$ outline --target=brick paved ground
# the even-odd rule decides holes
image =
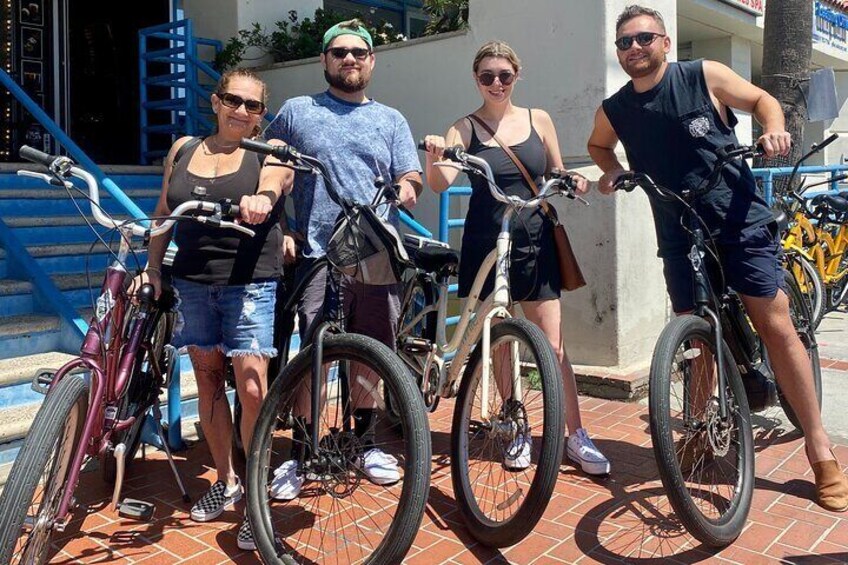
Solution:
[[[454,505],[450,484],[447,443],[450,412],[446,406],[430,417],[435,439],[431,494],[424,522],[406,562],[411,564],[452,563],[745,563],[848,563],[848,514],[834,515],[820,509],[812,502],[814,491],[799,435],[774,426],[777,421],[770,413],[756,417],[757,483],[748,526],[736,543],[720,552],[710,552],[687,535],[675,520],[658,480],[648,430],[647,411],[644,405],[582,398],[583,421],[614,465],[611,477],[593,481],[564,460],[554,498],[533,534],[516,546],[498,551],[475,545],[463,527]],[[120,519],[103,507],[109,494],[96,473],[86,473],[80,493],[90,512],[65,532],[52,563],[258,563],[255,555],[237,550],[235,538],[241,513],[227,512],[219,523],[195,524],[188,517],[161,453],[149,453],[146,461],[138,462],[127,485],[127,495],[156,502],[158,509],[153,523],[142,524]],[[214,478],[206,445],[201,442],[178,458],[192,495],[198,497]],[[848,463],[848,442],[842,442],[835,451],[843,463]]]

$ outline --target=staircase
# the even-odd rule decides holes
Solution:
[[[13,241],[24,247],[40,270],[50,279],[55,292],[52,304],[63,303],[82,318],[76,327],[57,313],[15,264],[19,257],[0,242],[0,375],[0,465],[12,462],[43,397],[29,388],[33,375],[39,368],[58,368],[76,353],[94,301],[98,296],[105,268],[112,260],[109,251],[96,237],[86,222],[91,223],[98,234],[116,250],[118,238],[91,218],[89,202],[80,196],[75,203],[87,214],[84,219],[64,190],[47,186],[37,180],[2,172],[0,176],[0,220]],[[134,173],[114,174],[110,176],[145,213],[153,213],[160,192],[161,167],[133,167]],[[101,206],[116,218],[127,219],[126,210],[105,191],[101,191]],[[138,251],[135,256],[140,266],[146,263],[146,254],[137,242]],[[128,269],[137,267],[131,257]],[[6,476],[0,467],[0,477]]]

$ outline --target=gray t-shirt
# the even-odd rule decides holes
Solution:
[[[380,174],[388,183],[411,171],[422,171],[416,148],[407,120],[396,110],[373,101],[362,104],[353,104],[342,100],[326,92],[293,98],[284,104],[264,134],[266,139],[281,139],[303,153],[320,159],[326,165],[333,185],[342,196],[359,203],[370,203],[376,193],[374,181]],[[323,178],[297,173],[292,194],[294,202],[296,229],[306,235],[305,257],[323,257],[340,209],[328,196]],[[388,219],[397,224],[397,213],[392,206]]]

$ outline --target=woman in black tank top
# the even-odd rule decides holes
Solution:
[[[444,136],[427,136],[427,180],[434,192],[442,192],[456,180],[457,171],[434,166],[446,146],[462,145],[468,152],[487,161],[491,167],[497,184],[507,194],[529,199],[533,194],[521,171],[487,129],[510,148],[537,184],[551,169],[563,167],[555,128],[549,115],[542,110],[515,107],[510,99],[520,68],[520,63],[514,51],[506,43],[495,41],[482,45],[473,62],[474,79],[484,103],[474,113],[455,122]],[[513,301],[521,304],[524,315],[544,331],[561,362],[566,400],[565,413],[569,431],[568,454],[588,474],[608,474],[610,469],[609,462],[593,444],[581,422],[575,378],[562,341],[560,293],[561,283],[551,221],[541,208],[521,210],[512,223],[512,246],[510,260],[510,288]],[[467,297],[475,277],[486,256],[494,247],[506,207],[492,198],[485,180],[471,178],[472,193],[464,228],[459,273],[459,297]],[[486,296],[492,292],[494,276],[491,272],[480,296]],[[577,175],[579,192],[586,192],[586,180]]]
[[[191,510],[192,519],[203,522],[213,520],[242,496],[243,487],[234,470],[231,452],[232,418],[227,398],[223,393],[226,358],[231,358],[242,412],[241,427],[243,445],[249,446],[258,412],[266,391],[269,359],[277,354],[272,337],[276,286],[282,263],[282,235],[279,224],[282,208],[282,191],[291,187],[292,172],[282,167],[263,167],[256,155],[239,148],[240,139],[255,136],[264,111],[265,86],[257,74],[239,68],[224,74],[210,100],[218,121],[216,133],[201,140],[182,138],[173,145],[164,166],[163,189],[154,215],[163,216],[183,202],[194,199],[193,188],[202,186],[211,202],[227,198],[239,204],[241,220],[257,233],[252,237],[194,222],[182,221],[172,231],[151,240],[147,267],[140,279],[150,281],[159,296],[162,259],[171,238],[179,247],[172,270],[174,287],[183,328],[174,338],[174,346],[187,346],[198,387],[200,421],[217,471],[217,480]],[[238,546],[245,550],[255,549],[250,525],[245,518],[238,533]],[[191,142],[179,157],[180,148]]]

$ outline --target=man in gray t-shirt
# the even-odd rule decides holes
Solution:
[[[265,132],[265,137],[281,139],[303,153],[319,158],[327,168],[334,187],[343,196],[360,203],[371,203],[376,193],[375,180],[379,175],[398,184],[401,204],[412,209],[422,188],[420,161],[408,123],[398,111],[371,100],[365,94],[375,63],[372,37],[356,19],[333,26],[325,33],[321,61],[329,88],[323,93],[290,99],[283,106]],[[329,198],[323,178],[297,174],[291,195],[294,200],[296,231],[303,241],[303,260],[297,268],[296,280],[306,273],[314,261],[324,256],[340,207]],[[352,279],[344,279],[342,287],[342,302],[345,306],[346,331],[371,336],[394,349],[400,308],[397,285],[375,286],[362,284]],[[373,446],[373,432],[376,419],[376,404],[353,406],[356,431],[367,451],[363,458],[363,471],[376,484],[392,484],[400,478],[396,459]],[[302,343],[310,337],[324,301],[327,274],[325,269],[306,288],[298,308],[299,327]],[[287,461],[277,471],[271,489],[272,497],[291,500],[298,495],[304,480],[294,461]],[[293,252],[293,240],[287,237],[284,249],[288,256]],[[397,222],[397,211],[391,210],[390,220]],[[371,397],[352,392],[351,398]]]

